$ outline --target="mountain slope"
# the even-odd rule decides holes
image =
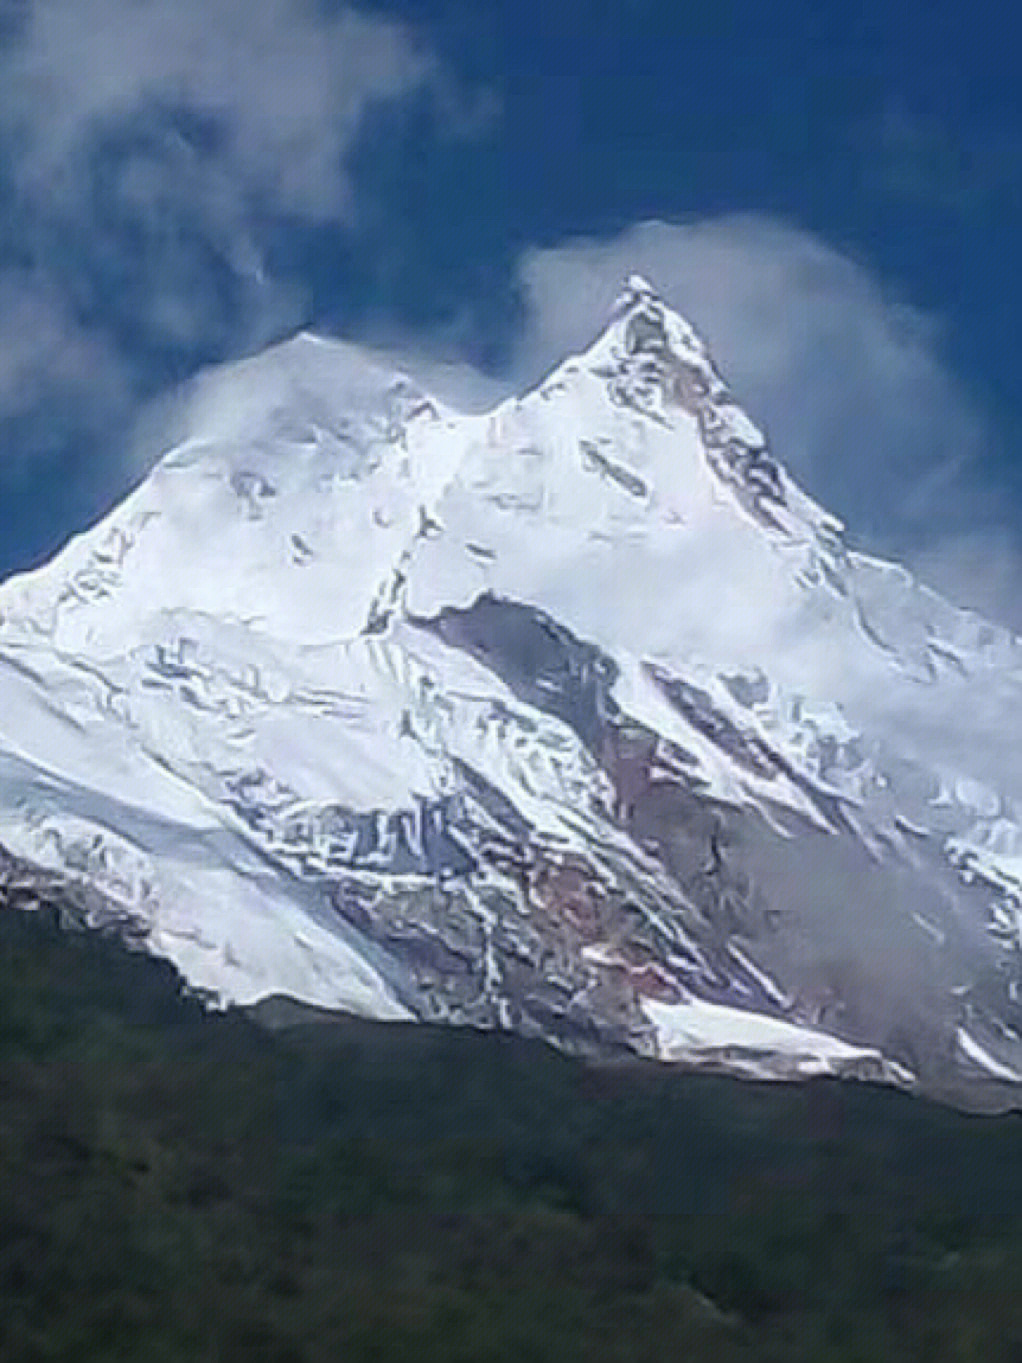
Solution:
[[[0,841],[17,860],[19,883],[44,874],[88,890],[95,919],[114,915],[212,997],[248,1003],[275,993],[378,1017],[438,1018],[540,1034],[572,1049],[651,1055],[756,1074],[859,1073],[957,1095],[982,1081],[1022,1083],[1022,645],[1005,631],[949,606],[896,567],[849,551],[840,526],[795,486],[729,393],[699,337],[640,280],[630,280],[605,334],[534,391],[480,416],[457,415],[356,349],[303,337],[239,367],[195,404],[190,430],[123,505],[44,568],[0,587]]]

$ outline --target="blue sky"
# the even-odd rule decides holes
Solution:
[[[133,430],[140,417],[154,447],[163,394],[200,367],[249,352],[302,326],[389,345],[430,373],[441,360],[465,393],[521,385],[593,332],[621,274],[639,267],[707,334],[738,394],[796,475],[847,522],[854,541],[905,557],[945,590],[1022,625],[1022,401],[1018,379],[1022,286],[1014,261],[1022,220],[1022,109],[1015,66],[1021,25],[1012,4],[723,0],[698,5],[679,0],[393,0],[354,7],[329,0],[0,0],[0,575],[37,562],[124,492],[141,472]]]

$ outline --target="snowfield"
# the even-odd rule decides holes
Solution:
[[[86,902],[91,921],[120,921],[214,1001],[251,1004],[274,993],[379,1018],[420,1018],[522,1030],[587,1053],[630,1053],[775,1077],[847,1072],[942,1092],[1022,1083],[1022,643],[1003,629],[942,600],[898,567],[854,552],[837,521],[800,491],[731,394],[696,332],[633,277],[602,336],[531,391],[482,414],[458,414],[356,347],[304,335],[208,379],[197,391],[184,434],[122,505],[43,567],[0,586],[0,888],[62,885]]]

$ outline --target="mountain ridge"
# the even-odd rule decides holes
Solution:
[[[0,844],[25,865],[89,888],[97,921],[126,911],[144,940],[212,998],[249,1003],[280,992],[317,1006],[525,1030],[591,1053],[625,1051],[759,1075],[859,1072],[930,1090],[981,1075],[1022,1083],[1022,774],[1011,740],[1022,719],[1022,643],[916,585],[905,571],[847,548],[840,523],[800,491],[737,404],[697,334],[638,277],[631,277],[603,335],[528,393],[480,414],[458,414],[354,347],[301,338],[238,367],[198,397],[191,429],[122,505],[43,568],[0,585]]]

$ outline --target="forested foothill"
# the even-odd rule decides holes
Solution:
[[[773,1085],[645,1067],[596,1068],[519,1037],[340,1019],[270,1027],[237,1010],[211,1014],[167,966],[96,933],[64,928],[51,913],[0,912],[0,1356],[8,1363],[32,1360],[246,1363],[546,1363],[780,1362],[901,1360],[1020,1363],[1022,1349],[1022,1116],[971,1116],[909,1095],[847,1080]]]

